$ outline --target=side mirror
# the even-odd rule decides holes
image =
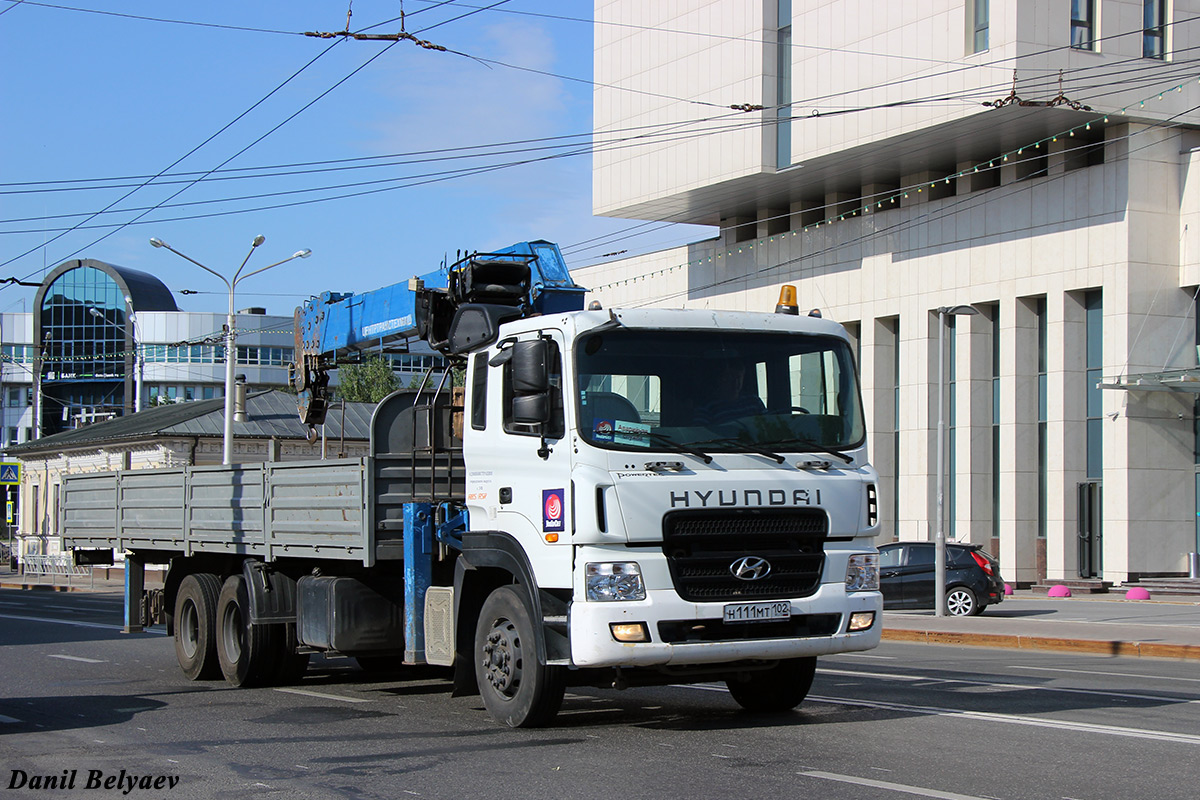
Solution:
[[[514,422],[524,424],[544,424],[549,421],[551,412],[549,376],[550,345],[545,339],[516,342],[511,348],[512,408],[512,418]]]
[[[512,397],[512,417],[514,422],[522,424],[545,424],[551,419],[547,392],[537,394]]]
[[[545,393],[549,388],[549,371],[548,367],[549,347],[545,340],[539,339],[528,341],[516,342],[511,349],[512,383],[514,394],[523,395]]]

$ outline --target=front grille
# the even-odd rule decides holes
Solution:
[[[749,508],[725,511],[692,510],[671,512],[664,517],[664,551],[676,590],[683,599],[694,602],[763,600],[802,597],[813,594],[819,586],[824,564],[823,545],[828,533],[828,516],[821,509],[800,509],[782,510]],[[769,574],[757,580],[745,580],[735,577],[731,567],[746,555],[764,559],[770,564]]]
[[[659,636],[663,642],[672,644],[695,642],[731,641],[746,641],[783,638],[799,638],[829,636],[837,633],[841,624],[841,614],[815,614],[811,615],[794,615],[788,620],[759,623],[727,623],[720,619],[664,621],[658,623]]]

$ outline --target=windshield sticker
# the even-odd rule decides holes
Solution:
[[[649,447],[650,443],[649,435],[651,427],[649,424],[618,420],[614,424],[614,434],[613,439],[614,443],[644,447]]]
[[[593,437],[596,442],[613,442],[614,438],[614,421],[606,419],[596,419],[594,423]]]

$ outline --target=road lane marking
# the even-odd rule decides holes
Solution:
[[[86,663],[107,663],[107,661],[62,654],[52,654],[47,657]]]
[[[812,702],[895,711],[903,711],[927,715],[960,717],[969,719],[1098,734],[1119,736],[1200,746],[1200,736],[1180,733],[1123,727],[998,713],[874,701],[862,701],[809,695],[807,699]]]
[[[816,778],[873,788],[877,788],[941,800],[987,800],[976,796],[941,791],[891,782],[870,779],[819,771],[798,771],[799,776]]]
[[[1101,697],[1143,700],[1179,704],[1200,704],[1200,700],[1170,696],[1073,688],[1002,682],[994,682],[955,678],[940,679],[935,683],[916,683],[928,680],[922,676],[913,676],[891,673],[820,668],[816,671],[820,674],[860,677],[908,682],[915,686],[931,686],[939,684],[958,684],[1008,690],[1023,690],[1090,695]]]
[[[1146,680],[1166,680],[1192,682],[1200,683],[1200,678],[1194,678],[1154,675],[1086,670],[1015,665],[1009,665],[1012,669],[1056,672],[1085,675],[1109,676],[1139,678]]]
[[[1200,736],[1188,734],[1057,720],[1025,716],[926,706],[920,706],[878,701],[864,701],[809,695],[807,701],[827,704],[895,711],[903,711],[934,716],[954,716],[986,721],[1118,736],[1200,745]],[[727,688],[710,684],[671,684],[672,688],[689,689],[727,693]]]
[[[66,620],[51,618],[45,618],[8,614],[0,614],[0,619],[5,619],[46,623],[59,624],[80,627],[103,629],[107,630],[124,631],[123,626],[117,625]],[[165,630],[146,628],[141,632],[152,634],[166,635]]]
[[[0,724],[11,724],[20,723],[21,720],[14,718],[2,715],[0,715]]]
[[[274,691],[285,693],[293,694],[320,699],[331,700],[349,703],[368,703],[372,700],[366,699],[349,697],[323,693],[300,689],[292,688],[277,687]]]

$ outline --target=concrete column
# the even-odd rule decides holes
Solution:
[[[930,198],[929,185],[939,177],[932,171],[923,171],[902,176],[901,183],[903,194],[899,202],[903,206],[911,206],[927,202]]]
[[[841,216],[850,214],[861,207],[861,198],[850,192],[833,192],[825,194],[825,221],[837,221]]]
[[[897,469],[894,436],[896,419],[894,393],[896,347],[899,343],[896,337],[896,319],[887,319],[865,320],[861,328],[862,338],[861,346],[862,360],[860,371],[863,376],[864,415],[868,423],[869,449],[873,463],[879,473],[879,502],[882,534],[881,541],[892,541],[898,526],[894,515],[895,504]]]
[[[957,163],[956,168],[959,173],[963,173],[955,182],[956,195],[963,195],[989,188],[998,186],[1000,182],[999,170],[988,166],[990,162],[966,161]]]
[[[893,200],[898,187],[893,185],[885,184],[866,184],[861,188],[862,198],[862,204],[865,208],[866,214],[884,210],[895,207]],[[877,207],[880,203],[883,207]]]
[[[1053,176],[1062,175],[1066,170],[1068,157],[1066,151],[1076,141],[1070,137],[1060,137],[1053,141],[1046,143],[1048,164],[1048,175]]]
[[[1000,384],[1000,466],[1001,474],[998,516],[1000,536],[999,556],[1005,578],[1014,583],[1031,584],[1039,580],[1037,569],[1037,535],[1040,494],[1038,474],[1038,355],[1037,298],[1017,298],[1005,302],[1001,309]]]
[[[1077,504],[1077,484],[1086,479],[1086,324],[1082,293],[1070,292],[1047,295],[1047,375],[1048,495],[1046,556],[1047,560],[1047,580],[1078,579]]]
[[[957,316],[955,323],[955,444],[954,461],[956,466],[954,540],[989,546],[992,533],[992,368],[992,307],[983,306],[976,316]]]

